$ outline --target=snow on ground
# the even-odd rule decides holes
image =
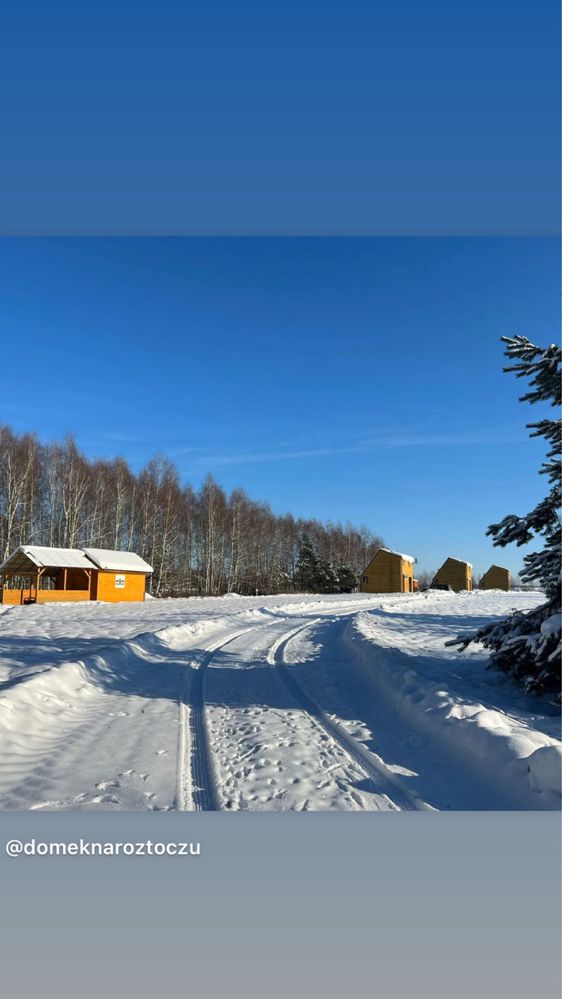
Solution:
[[[485,670],[484,650],[471,646],[462,654],[444,645],[447,640],[513,608],[529,608],[542,601],[541,594],[488,592],[457,594],[438,591],[412,595],[298,595],[150,600],[142,604],[85,603],[0,608],[0,809],[56,809],[393,810],[463,808],[555,808],[560,806],[560,714],[546,699],[531,699],[498,673]]]
[[[502,674],[485,668],[486,656],[480,646],[470,646],[462,654],[444,644],[453,635],[476,630],[490,618],[504,615],[506,610],[528,608],[544,601],[541,594],[476,591],[472,594],[427,593],[408,606],[381,609],[356,615],[345,633],[346,644],[355,654],[348,659],[372,692],[396,709],[397,715],[417,733],[426,734],[449,755],[463,756],[472,768],[475,784],[486,782],[491,790],[490,808],[495,794],[513,794],[513,806],[528,807],[560,807],[561,784],[560,709],[546,699],[532,699]],[[466,784],[461,790],[461,798],[471,790]]]

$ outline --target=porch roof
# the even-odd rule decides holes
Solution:
[[[35,546],[19,546],[0,566],[0,575],[23,575],[35,572],[39,569],[46,568],[54,569],[63,568],[78,568],[91,570],[96,568],[81,550]]]

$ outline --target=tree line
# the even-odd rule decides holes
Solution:
[[[59,443],[43,444],[34,433],[17,434],[8,426],[0,426],[0,546],[1,562],[19,545],[30,544],[69,548],[93,547],[135,551],[155,568],[148,587],[155,596],[216,595],[232,592],[247,595],[308,590],[312,581],[307,561],[311,549],[325,592],[348,591],[383,541],[366,527],[328,523],[274,514],[267,503],[250,499],[241,488],[228,493],[209,475],[199,491],[181,482],[177,467],[164,455],[155,456],[136,474],[121,456],[111,460],[88,460],[71,436]]]

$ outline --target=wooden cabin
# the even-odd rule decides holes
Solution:
[[[19,546],[0,567],[0,602],[4,604],[21,604],[97,600],[110,602],[131,601],[144,601],[147,575],[153,572],[151,566],[134,553],[99,549],[66,549],[37,546]]]
[[[397,552],[381,548],[376,553],[362,574],[360,592],[377,593],[406,592],[414,592],[416,580],[414,580],[414,567],[415,559],[410,556]]]
[[[510,572],[507,568],[495,565],[492,565],[482,577],[479,584],[479,589],[498,589],[506,591],[510,591]]]
[[[457,592],[468,590],[471,591],[473,587],[472,578],[472,564],[468,562],[451,557],[448,557],[436,574],[431,585],[436,588],[449,588]]]

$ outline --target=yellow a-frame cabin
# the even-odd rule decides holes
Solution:
[[[376,553],[362,574],[360,587],[361,592],[374,593],[407,592],[414,592],[416,588],[414,577],[414,557],[387,549],[381,548]]]
[[[482,577],[479,584],[479,589],[498,589],[506,591],[510,591],[510,572],[508,568],[498,566],[494,564],[488,570]]]
[[[472,570],[472,564],[468,562],[449,556],[438,571],[433,580],[432,587],[445,589],[449,588],[457,592],[464,591],[471,591],[473,587]]]

